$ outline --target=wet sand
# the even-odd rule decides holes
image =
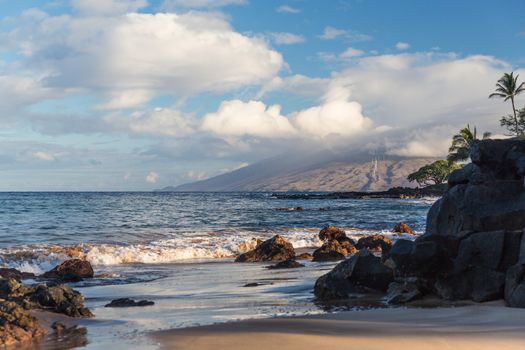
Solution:
[[[199,327],[171,330],[151,333],[152,338],[164,349],[234,350],[239,349],[296,350],[328,348],[332,350],[366,350],[405,349],[424,350],[445,349],[466,350],[503,349],[512,350],[525,349],[525,310],[507,308],[500,302],[468,306],[440,308],[394,308],[344,312],[335,314],[252,320]]]

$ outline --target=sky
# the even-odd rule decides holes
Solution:
[[[0,191],[107,191],[148,190],[195,181],[234,170],[281,153],[325,149],[384,149],[387,154],[406,156],[445,156],[452,134],[469,123],[481,130],[503,135],[498,119],[511,111],[509,105],[500,100],[488,99],[497,79],[505,72],[515,71],[525,80],[525,2],[521,0],[449,0],[431,1],[409,0],[189,0],[0,0]],[[518,107],[525,107],[525,94],[517,98]]]

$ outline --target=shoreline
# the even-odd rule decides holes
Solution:
[[[395,349],[419,349],[423,350],[452,349],[462,350],[473,349],[523,349],[525,338],[525,310],[508,308],[500,301],[487,303],[454,307],[422,308],[390,308],[343,312],[319,315],[257,319],[224,323],[214,325],[152,332],[148,336],[163,349],[235,350],[250,347],[272,350],[285,348],[289,350],[323,347],[335,350],[384,350],[386,346]]]

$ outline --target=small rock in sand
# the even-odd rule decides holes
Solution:
[[[105,305],[105,307],[137,307],[150,306],[154,305],[154,302],[152,301],[145,300],[135,301],[129,298],[120,298],[118,299],[112,300],[110,303]]]

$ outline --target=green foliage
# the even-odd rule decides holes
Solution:
[[[509,136],[512,135],[522,136],[525,135],[525,108],[521,108],[523,109],[517,110],[516,120],[512,114],[505,116],[501,117],[500,121],[500,125],[505,128],[509,131]]]
[[[519,75],[514,76],[513,72],[509,73],[505,73],[497,82],[495,92],[489,95],[489,98],[497,97],[502,98],[506,101],[510,100],[512,105],[512,115],[500,118],[500,124],[508,129],[514,135],[519,136],[523,134],[522,130],[520,134],[521,129],[519,116],[515,106],[515,97],[525,91],[525,82],[518,84],[518,79]]]
[[[411,182],[415,181],[421,186],[425,186],[437,184],[441,184],[447,181],[448,177],[452,171],[461,168],[462,166],[456,163],[450,163],[446,160],[439,160],[432,163],[424,166],[415,172],[408,175],[407,179]]]
[[[460,130],[459,133],[453,136],[451,148],[450,146],[449,150],[449,154],[447,157],[448,162],[452,164],[452,163],[464,161],[468,160],[470,152],[470,149],[474,140],[477,140],[477,130],[475,126],[473,130],[470,129],[470,125],[467,125],[467,127]],[[483,139],[490,137],[490,133],[487,132],[483,134]]]

